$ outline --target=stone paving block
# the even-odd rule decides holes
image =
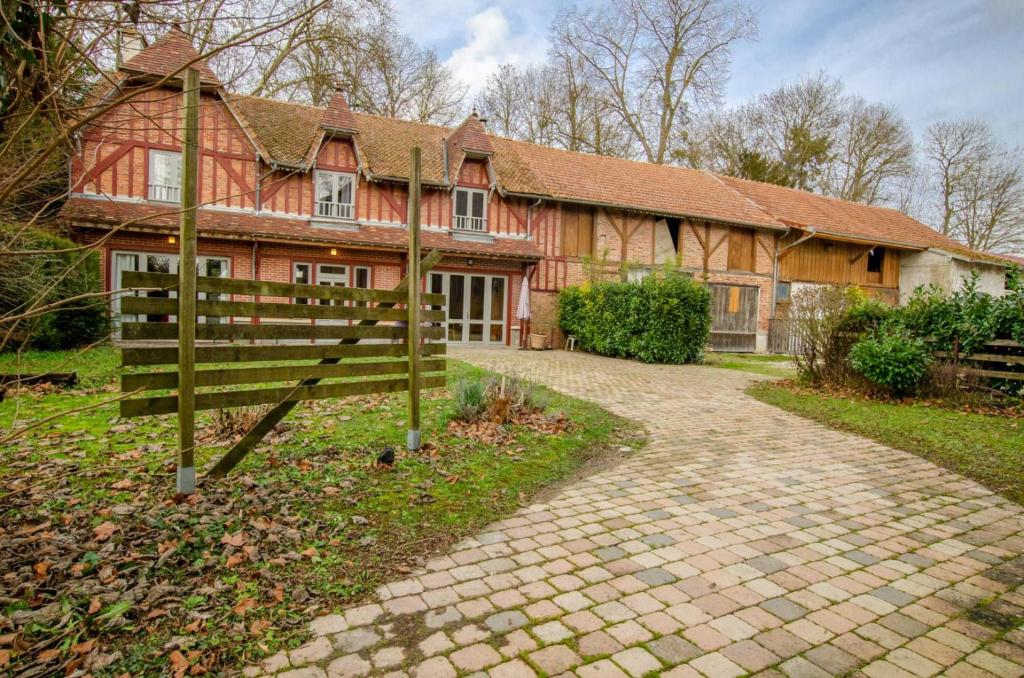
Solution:
[[[648,650],[668,666],[672,666],[683,663],[701,654],[701,650],[691,643],[676,635],[667,635],[647,643]]]
[[[553,675],[570,669],[581,663],[579,656],[570,648],[565,645],[552,645],[529,654],[530,661],[546,674]]]
[[[628,674],[623,671],[608,659],[603,659],[593,663],[578,667],[575,672],[579,678],[627,678]]]
[[[577,639],[577,644],[580,655],[584,657],[590,657],[604,655],[610,655],[623,649],[623,645],[604,631],[595,631]]]
[[[517,610],[513,610],[495,614],[487,618],[484,623],[495,633],[504,633],[519,628],[528,624],[529,620],[525,614]]]
[[[459,355],[498,371],[517,372],[571,394],[595,400],[614,412],[643,422],[650,434],[650,444],[609,469],[575,482],[460,542],[448,555],[430,560],[421,572],[378,587],[378,601],[311,621],[312,637],[328,639],[335,647],[313,643],[268,659],[260,666],[240,668],[246,676],[282,671],[323,672],[312,663],[357,675],[378,665],[373,675],[402,675],[399,665],[386,666],[399,642],[425,658],[409,675],[454,676],[457,670],[444,655],[492,643],[492,664],[462,672],[537,669],[528,653],[550,659],[551,675],[591,676],[616,664],[600,656],[640,650],[672,667],[661,672],[671,678],[750,671],[767,678],[861,670],[868,678],[927,674],[938,666],[946,675],[1017,675],[1024,664],[1024,632],[1001,633],[964,614],[985,599],[988,614],[1024,615],[1024,595],[1014,590],[1021,580],[1020,507],[970,481],[913,456],[782,412],[749,398],[742,391],[755,377],[739,372],[695,366],[644,365],[578,353],[459,350]],[[724,427],[722,410],[743,411],[747,427]],[[541,650],[531,634],[536,630],[554,645]],[[574,649],[591,657],[596,663],[580,667]]]
[[[454,651],[448,658],[457,669],[468,671],[478,671],[503,661],[501,655],[493,648],[488,645],[479,643]]]
[[[352,678],[369,675],[372,670],[372,666],[370,662],[355,654],[348,654],[333,660],[327,667],[326,675],[330,678]]]
[[[639,678],[649,673],[660,670],[662,666],[661,662],[653,655],[643,648],[637,647],[632,647],[612,655],[611,660],[623,669],[626,673],[634,678]]]
[[[426,660],[411,670],[411,676],[414,678],[456,678],[457,674],[456,670],[449,660],[445,657],[435,657]]]
[[[744,675],[746,671],[719,652],[713,652],[694,659],[689,665],[707,676],[717,678],[733,678]]]

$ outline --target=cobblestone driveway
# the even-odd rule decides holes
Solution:
[[[566,393],[594,400],[613,412],[644,422],[650,433],[650,445],[620,464],[565,488],[547,504],[528,507],[434,561],[421,573],[381,588],[379,601],[314,621],[316,639],[287,655],[280,652],[246,674],[280,673],[291,678],[379,675],[437,678],[470,674],[506,678],[535,675],[592,677],[781,675],[806,677],[848,674],[872,676],[1024,676],[1024,557],[1022,508],[976,484],[906,453],[824,427],[757,402],[742,393],[752,376],[714,368],[650,366],[575,353],[462,350],[453,355],[495,370],[531,378]]]

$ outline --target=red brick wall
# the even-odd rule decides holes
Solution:
[[[71,178],[74,191],[143,199],[147,197],[149,178],[149,155],[152,150],[181,151],[181,93],[173,90],[153,90],[137,94],[131,103],[111,110],[85,131],[79,151],[71,159]],[[254,209],[257,160],[255,150],[224,104],[211,95],[203,94],[201,98],[200,129],[201,164],[199,198],[201,203],[243,209]]]

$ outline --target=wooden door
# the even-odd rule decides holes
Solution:
[[[712,319],[710,345],[712,349],[722,351],[752,352],[756,350],[756,339],[759,295],[759,288],[739,285],[711,284],[710,288],[712,295]]]

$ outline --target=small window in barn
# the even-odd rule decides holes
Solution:
[[[867,272],[876,274],[880,274],[882,271],[884,256],[884,250],[881,248],[874,248],[867,254]]]
[[[728,270],[754,272],[755,268],[755,233],[752,229],[742,228],[731,228],[729,233],[728,252]]]
[[[486,191],[476,189],[456,188],[454,204],[454,229],[483,232],[487,231],[486,218]]]
[[[590,256],[594,254],[594,213],[591,208],[565,205],[562,210],[562,256],[577,257]]]
[[[316,171],[314,175],[316,207],[316,216],[325,218],[352,219],[354,211],[355,181],[354,175],[345,173],[321,171]]]
[[[681,251],[681,233],[682,231],[681,220],[677,218],[668,218],[666,221],[674,250],[678,255]]]
[[[164,202],[180,202],[181,196],[181,184],[182,170],[180,153],[160,150],[150,150],[150,157],[148,194],[149,200]]]

